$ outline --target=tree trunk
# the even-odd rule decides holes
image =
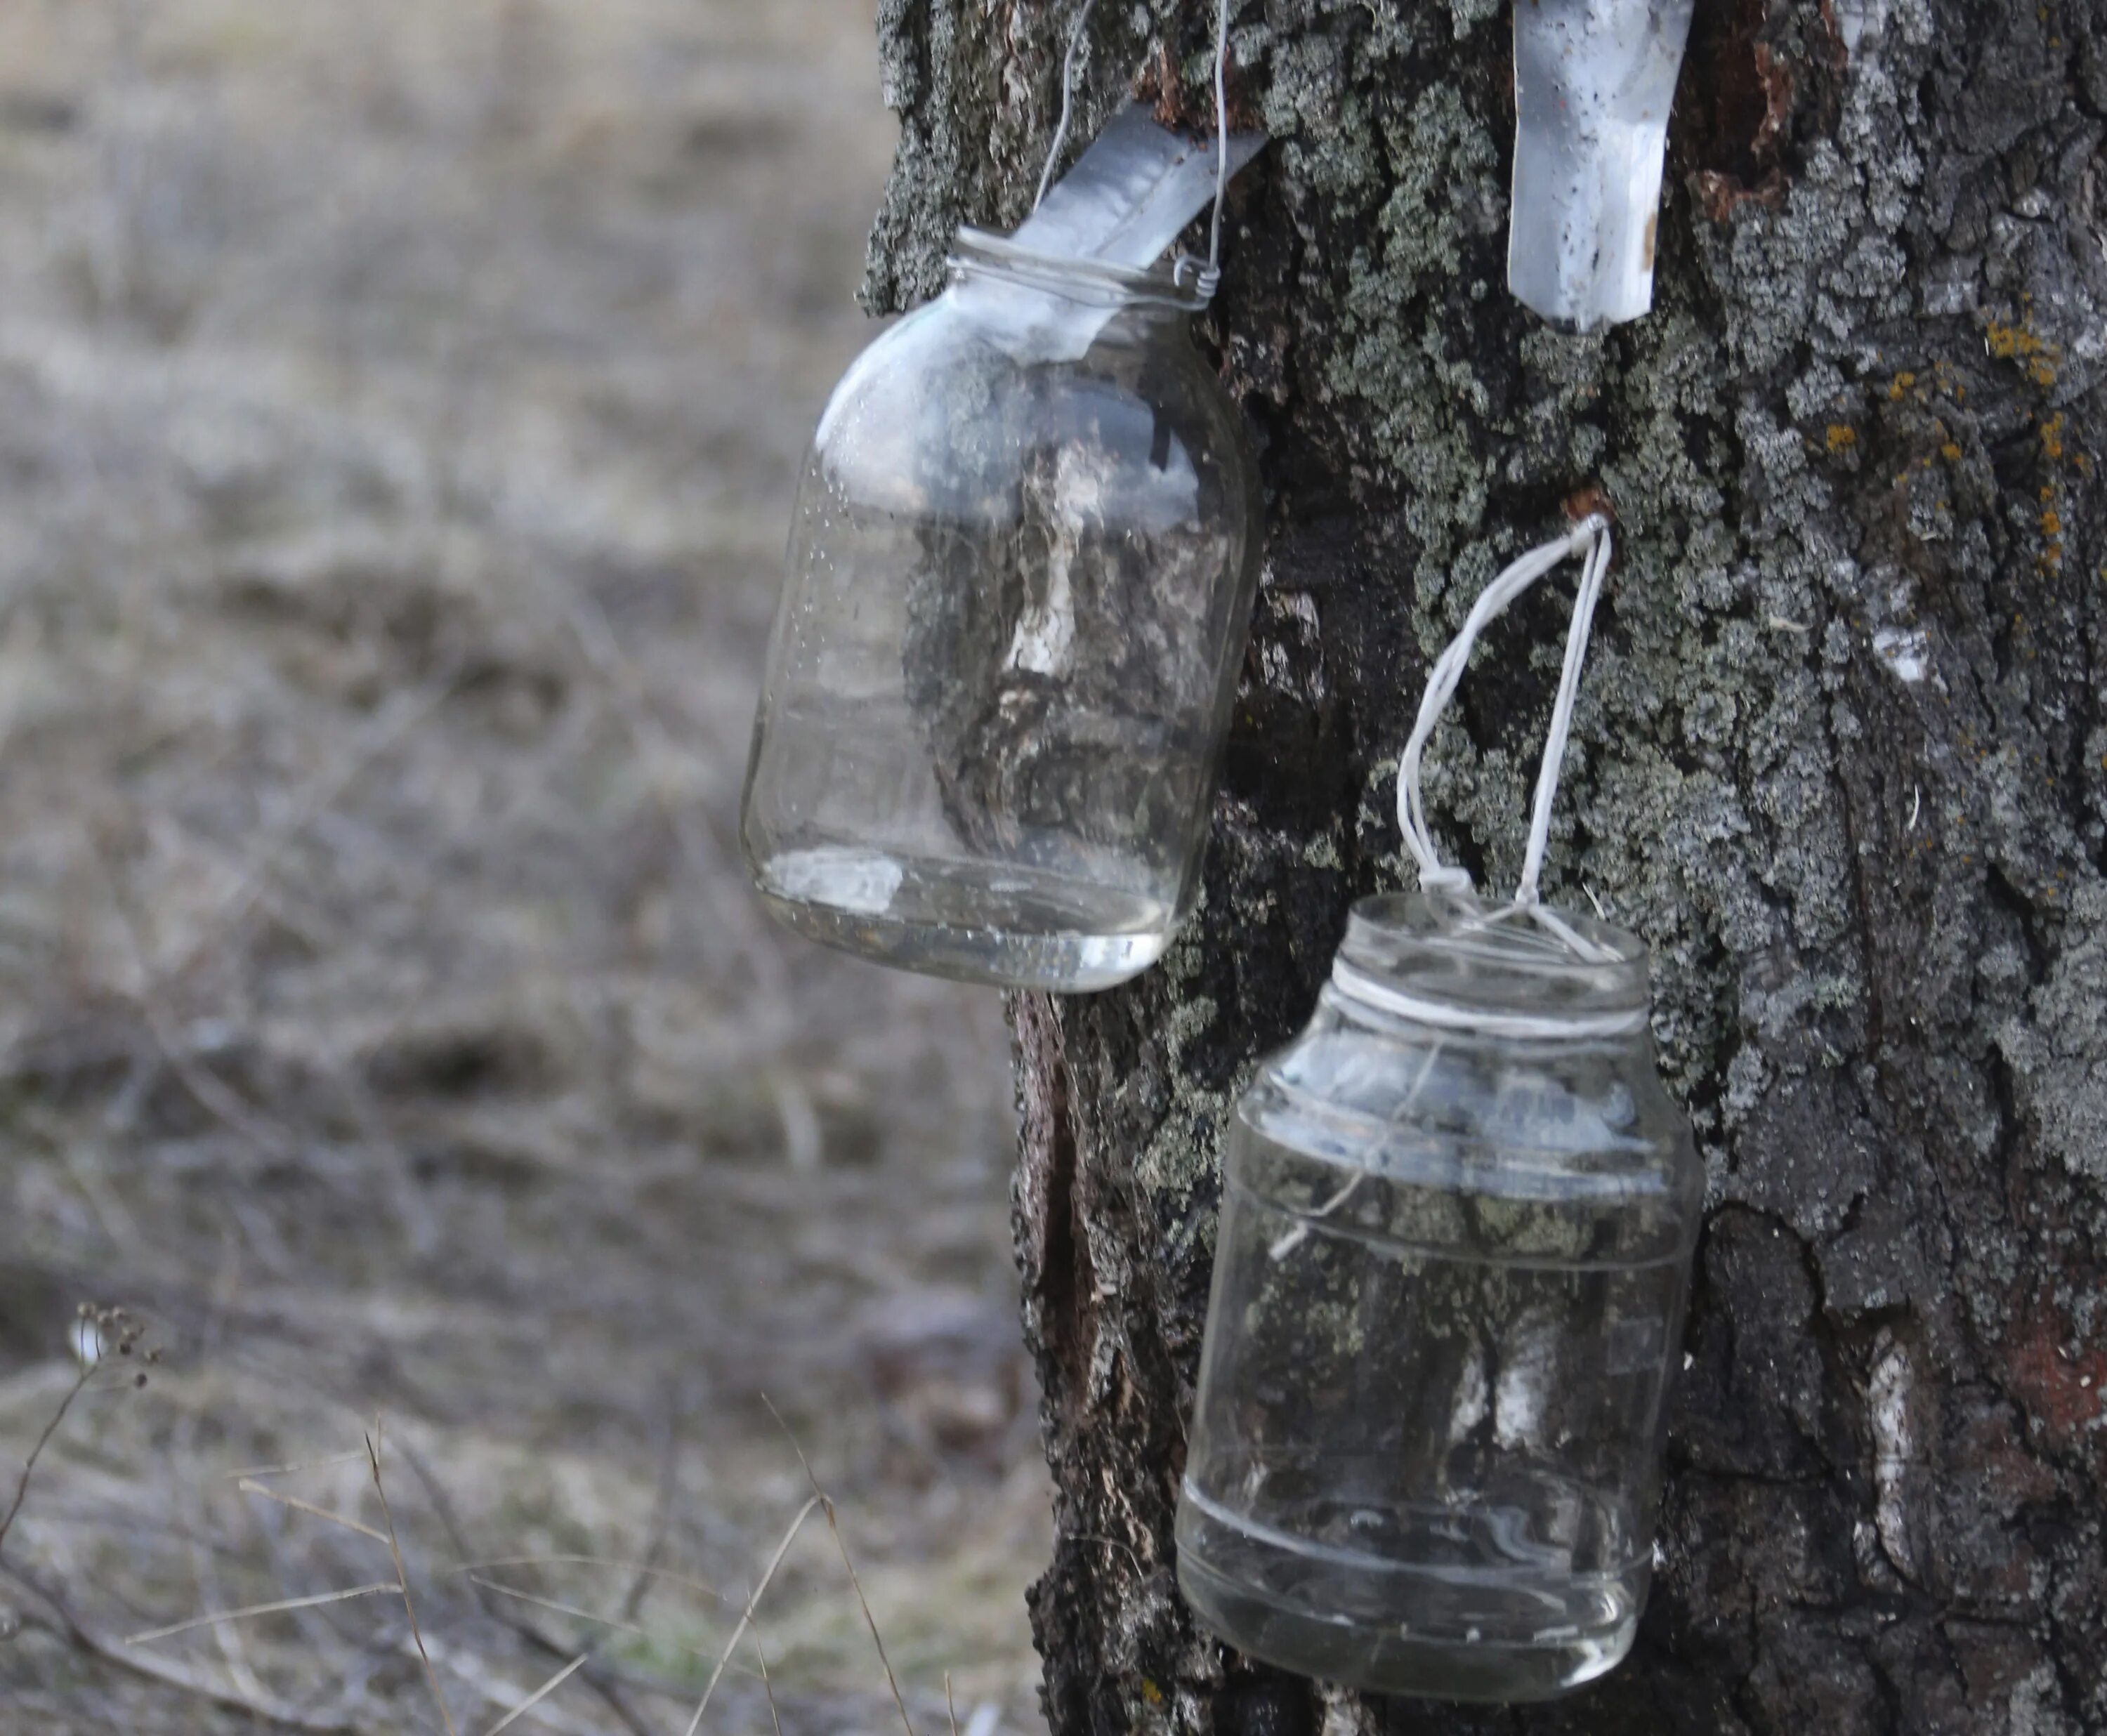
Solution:
[[[1600,336],[1549,331],[1503,288],[1512,105],[1508,17],[1494,0],[1240,0],[1233,97],[1276,141],[1232,196],[1224,291],[1205,330],[1264,455],[1269,552],[1214,826],[1203,908],[1160,969],[1121,992],[1013,1004],[1023,1124],[1015,1221],[1060,1512],[1058,1554],[1032,1600],[1054,1731],[1885,1733],[2107,1732],[2107,0],[1702,0],[1676,106],[1652,316]],[[1708,1155],[1707,1226],[1673,1417],[1657,1586],[1632,1660],[1582,1696],[1529,1711],[1383,1706],[1247,1664],[1199,1632],[1175,1593],[1170,1530],[1210,1273],[1223,1119],[1253,1060],[1306,1020],[1354,898],[1401,883],[1395,768],[1429,663],[1495,567],[1558,528],[1561,500],[1592,484],[1612,498],[1621,540],[1582,700],[1547,884],[1556,901],[1602,906],[1652,945],[1662,1061]],[[955,226],[1020,218],[1053,128],[1070,0],[885,0],[879,29],[904,141],[873,249],[872,303],[898,307],[934,289]],[[1429,808],[1484,886],[1513,884],[1570,585],[1548,585],[1494,630],[1430,764]],[[1113,0],[1096,8],[1080,135],[1121,101],[1137,69],[1203,119],[1211,0]]]

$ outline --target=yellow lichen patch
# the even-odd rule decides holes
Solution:
[[[1916,376],[1913,372],[1903,371],[1897,374],[1890,387],[1889,396],[1891,401],[1898,401],[1916,385]]]
[[[1854,446],[1858,439],[1856,430],[1846,424],[1833,424],[1827,428],[1826,442],[1828,449],[1833,455]]]
[[[1992,321],[1985,328],[1986,350],[1993,357],[2019,362],[2033,384],[2044,388],[2053,384],[2056,378],[2055,362],[2060,352],[2024,325],[2009,325]]]
[[[2022,326],[2009,325],[1992,320],[1985,329],[1986,344],[1990,354],[2000,359],[2019,359],[2037,355],[2043,350],[2044,345],[2037,335]]]
[[[1141,1690],[1143,1699],[1152,1707],[1160,1705],[1164,1698],[1163,1692],[1153,1680],[1145,1678],[1141,1684]]]
[[[2044,536],[2053,541],[2060,537],[2063,527],[2060,514],[2051,507],[2040,515],[2040,525]]]
[[[1940,447],[1941,455],[1949,463],[1958,462],[1962,455],[1962,450],[1957,443],[1950,440]]]
[[[2062,412],[2059,412],[2043,422],[2040,429],[2040,438],[2044,455],[2052,460],[2062,459],[2065,451],[2063,433],[2065,419]]]

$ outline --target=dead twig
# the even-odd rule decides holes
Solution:
[[[0,1570],[33,1594],[45,1607],[43,1613],[29,1612],[25,1617],[73,1647],[119,1670],[305,1736],[360,1736],[361,1726],[348,1719],[314,1714],[272,1696],[257,1700],[179,1662],[127,1649],[125,1644],[98,1633],[80,1620],[56,1590],[14,1563],[0,1562]]]
[[[473,1576],[476,1568],[460,1519],[443,1483],[408,1442],[400,1442],[397,1450],[415,1473],[460,1562],[456,1572],[467,1572],[481,1611],[548,1655],[561,1658],[570,1655],[568,1649],[508,1606],[496,1602]],[[589,1655],[582,1678],[633,1736],[654,1736],[652,1731],[621,1693],[621,1675]],[[483,1563],[482,1567],[527,1563]]]
[[[4,1517],[0,1517],[0,1545],[4,1545],[5,1541],[24,1505],[32,1477],[47,1448],[57,1433],[74,1402],[86,1388],[97,1365],[85,1362],[33,1447],[18,1479],[11,1500]]]
[[[59,1432],[73,1406],[111,1354],[129,1357],[137,1343],[142,1330],[123,1308],[81,1305],[78,1317],[82,1329],[92,1334],[92,1353],[81,1352],[79,1371],[43,1428],[25,1463],[5,1516],[0,1518],[0,1548],[4,1543],[25,1501],[30,1482],[43,1456]],[[137,1376],[137,1384],[144,1385],[146,1378],[143,1371]],[[153,1361],[159,1356],[155,1351],[144,1360]]]

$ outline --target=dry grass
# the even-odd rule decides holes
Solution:
[[[1007,1072],[991,999],[845,964],[772,934],[743,886],[732,827],[793,464],[827,386],[866,333],[849,299],[887,150],[865,0],[97,0],[0,7],[0,1495],[79,1375],[69,1339],[82,1297],[122,1299],[165,1352],[148,1388],[79,1390],[0,1546],[0,1725],[11,1736],[253,1729],[241,1705],[308,1729],[487,1729],[679,1731],[692,1715],[778,1536],[823,1483],[856,1535],[859,1589],[814,1527],[789,1548],[709,1707],[710,1729],[939,1728],[949,1671],[976,1736],[1034,1716],[1022,1586],[1045,1553],[1045,1500],[1006,1259]],[[810,1483],[761,1403],[765,1387],[813,1453]],[[344,1456],[385,1412],[385,1452]]]

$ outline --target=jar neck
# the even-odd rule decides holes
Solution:
[[[1326,998],[1363,1016],[1458,1039],[1558,1044],[1651,1041],[1648,977],[1645,951],[1634,938],[1603,925],[1561,914],[1548,920],[1533,906],[1488,906],[1464,894],[1374,898],[1355,907]]]
[[[1179,326],[1210,304],[1197,270],[1183,260],[1145,270],[1135,270],[1099,261],[1035,253],[991,233],[966,227],[959,231],[946,265],[953,285],[977,281],[995,282],[1028,289],[1067,303],[1109,311],[1127,322]]]
[[[1336,962],[1333,976],[1320,992],[1315,1027],[1345,1028],[1461,1052],[1495,1050],[1547,1056],[1580,1051],[1629,1054],[1651,1063],[1655,1042],[1647,1013],[1580,1017],[1484,1013],[1390,992],[1371,993],[1368,984],[1349,969],[1343,977]]]
[[[1510,1043],[1611,1043],[1651,1035],[1647,1011],[1643,1006],[1593,1011],[1486,1007],[1466,1003],[1383,980],[1342,956],[1336,960],[1323,998],[1356,1017],[1417,1026],[1449,1036]]]

